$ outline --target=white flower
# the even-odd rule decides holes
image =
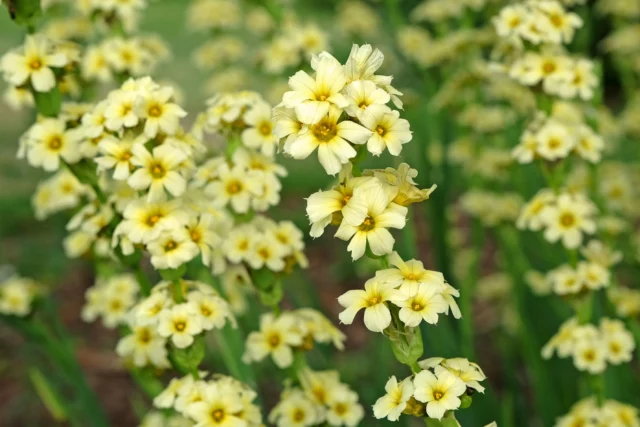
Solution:
[[[362,420],[364,413],[362,406],[358,404],[358,395],[343,385],[335,390],[327,400],[328,407],[326,415],[328,423],[333,426],[340,426],[355,427]]]
[[[201,399],[188,405],[186,409],[187,414],[196,421],[198,427],[248,427],[249,424],[240,416],[243,410],[242,402],[236,394],[230,393],[228,389],[217,384],[207,384],[204,388]]]
[[[176,104],[171,102],[173,95],[173,89],[170,87],[164,87],[149,93],[146,93],[143,97],[139,97],[136,101],[134,108],[137,115],[145,120],[144,133],[148,138],[155,138],[160,131],[167,135],[174,135],[178,131],[180,118],[186,117],[187,113]]]
[[[246,343],[246,349],[242,360],[249,361],[260,361],[270,354],[274,362],[278,367],[283,368],[290,366],[293,361],[293,356],[292,347],[298,346],[302,344],[302,337],[296,327],[295,321],[295,317],[285,314],[281,315],[277,318],[269,313],[262,316],[260,322],[260,330],[249,334]]]
[[[385,91],[377,86],[374,82],[367,80],[357,80],[347,85],[344,90],[344,93],[350,104],[344,109],[350,116],[360,118],[364,112],[368,111],[368,107],[375,105],[386,105],[390,100],[390,95]]]
[[[445,281],[443,274],[439,272],[425,269],[421,261],[415,260],[403,261],[396,251],[387,256],[388,263],[396,268],[391,268],[377,271],[375,276],[381,279],[394,284],[394,286],[412,293],[417,292],[419,285],[423,283],[427,284],[439,290],[443,288]]]
[[[172,343],[178,348],[185,348],[191,345],[194,340],[194,336],[199,334],[202,330],[202,324],[200,319],[195,313],[194,307],[188,303],[183,303],[173,306],[175,307],[163,311],[160,316],[158,326],[158,332],[162,337],[171,338]]]
[[[183,228],[163,231],[157,238],[147,243],[147,248],[151,256],[151,263],[157,269],[175,269],[195,258],[200,252],[198,247],[192,240],[188,232]]]
[[[546,227],[544,235],[547,240],[551,242],[555,242],[561,239],[565,247],[570,248],[576,248],[581,245],[583,238],[583,233],[593,234],[596,229],[596,225],[592,218],[595,208],[589,201],[583,198],[573,197],[567,194],[562,194],[557,199],[555,206],[547,206],[541,213],[541,218]]]
[[[399,118],[399,112],[384,105],[372,105],[359,116],[362,123],[365,127],[372,131],[371,136],[367,142],[367,150],[377,157],[383,152],[386,147],[392,156],[399,156],[402,149],[402,145],[413,139],[408,120]]]
[[[27,154],[27,159],[32,166],[41,167],[47,171],[54,171],[59,169],[61,160],[71,164],[80,160],[79,144],[79,133],[75,130],[66,130],[64,121],[54,119],[44,119],[33,126],[28,132],[29,144]]]
[[[15,51],[7,53],[1,60],[0,67],[4,72],[8,81],[15,86],[20,86],[24,84],[29,80],[35,91],[40,92],[49,92],[56,84],[55,74],[51,68],[63,68],[68,62],[68,58],[64,53],[60,52],[55,53],[55,49],[46,38],[40,35],[31,35],[26,38],[23,50],[19,53]]]
[[[406,290],[400,289],[391,301],[400,308],[399,317],[402,322],[407,326],[412,327],[418,326],[422,320],[431,324],[436,324],[438,320],[438,314],[448,311],[448,305],[440,294],[442,288],[425,283],[420,283],[416,289]]]
[[[319,117],[314,123],[302,130],[292,142],[285,148],[286,152],[296,159],[305,159],[318,148],[318,159],[327,173],[331,175],[338,173],[347,162],[358,154],[349,142],[362,145],[369,139],[371,132],[362,126],[350,120],[339,121],[342,111],[335,107],[331,106],[326,115]]]
[[[246,213],[249,211],[252,198],[256,196],[260,195],[262,188],[260,179],[263,175],[256,171],[248,171],[244,168],[237,165],[231,168],[226,164],[222,164],[218,169],[219,179],[208,184],[204,191],[208,194],[212,196],[214,205],[218,207],[231,206],[236,213]]]
[[[335,236],[343,240],[351,240],[348,246],[354,260],[358,259],[363,256],[368,245],[372,253],[378,256],[392,253],[395,240],[387,228],[403,228],[406,222],[407,208],[392,202],[395,197],[394,192],[381,185],[354,192],[353,200],[354,208],[347,213],[343,211],[344,218],[337,231]]]
[[[576,145],[576,138],[571,129],[564,125],[558,122],[550,121],[537,133],[538,146],[537,151],[540,156],[547,160],[552,161],[567,157],[570,152]]]
[[[458,409],[461,403],[460,397],[466,392],[466,387],[463,381],[448,371],[444,370],[435,375],[427,369],[418,373],[414,379],[414,395],[417,400],[427,404],[426,408],[427,414],[430,418],[442,419],[446,411]]]
[[[116,353],[120,356],[125,358],[130,357],[136,367],[143,367],[149,364],[162,368],[170,366],[167,359],[166,340],[158,335],[154,328],[149,326],[133,326],[132,333],[121,338],[116,347]]]
[[[271,119],[271,106],[265,102],[261,101],[252,106],[250,110],[244,115],[244,121],[249,127],[243,131],[241,137],[244,145],[258,150],[265,156],[273,157],[275,152],[277,142],[277,138],[274,134],[273,123]]]
[[[395,376],[392,376],[385,385],[386,394],[378,399],[373,406],[374,415],[377,419],[386,418],[390,421],[397,421],[405,408],[406,408],[408,400],[413,396],[414,388],[410,377],[398,383]]]
[[[133,133],[127,132],[119,140],[112,136],[108,136],[99,141],[98,148],[101,155],[93,160],[98,164],[98,169],[102,171],[113,169],[113,178],[116,180],[125,180],[129,178],[135,167],[132,161],[134,155],[132,150],[134,145],[138,144],[142,145],[146,142],[146,138],[142,136],[135,136]]]
[[[186,189],[186,181],[180,172],[183,163],[187,158],[186,154],[182,151],[167,145],[156,146],[150,154],[144,145],[136,144],[130,149],[135,156],[131,159],[131,163],[139,167],[127,180],[128,184],[133,188],[137,190],[144,190],[148,189],[148,201],[153,202],[165,199],[165,189],[171,194],[176,197],[182,195]]]
[[[338,298],[338,303],[346,309],[339,314],[340,321],[345,324],[351,324],[359,311],[364,308],[364,322],[366,327],[373,332],[380,332],[387,328],[391,322],[391,315],[385,301],[389,301],[395,296],[396,292],[393,285],[374,277],[366,282],[364,286],[364,290],[350,290]]]
[[[341,92],[346,83],[346,79],[343,67],[336,59],[328,55],[318,58],[315,68],[315,78],[310,76],[305,71],[299,71],[289,79],[289,85],[294,90],[284,93],[283,98],[283,105],[288,108],[294,108],[298,119],[302,122],[308,124],[315,124],[329,113],[329,109],[333,105],[340,110],[350,104]]]

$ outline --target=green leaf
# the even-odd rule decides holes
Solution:
[[[41,4],[41,0],[3,0],[3,2],[8,8],[11,18],[17,23],[23,25],[33,26],[36,19],[42,15]]]
[[[401,330],[396,329],[396,326],[393,324],[385,331],[389,337],[394,355],[398,361],[413,368],[418,360],[422,355],[424,351],[420,328],[413,328],[402,326]]]
[[[174,368],[184,374],[197,372],[199,366],[205,355],[205,346],[203,337],[201,335],[196,337],[192,345],[183,349],[172,347],[169,353],[169,358]]]
[[[32,91],[38,112],[45,117],[57,117],[60,111],[62,100],[62,95],[57,85],[50,92],[39,92],[34,90]]]
[[[274,287],[274,285],[277,279],[277,275],[272,271],[265,267],[258,270],[252,270],[251,275],[254,285],[260,290],[269,290]]]
[[[35,368],[31,368],[29,371],[29,377],[36,391],[42,402],[54,419],[59,422],[67,420],[67,416],[66,411],[57,394],[57,393],[41,372]]]

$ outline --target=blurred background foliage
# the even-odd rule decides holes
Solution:
[[[539,234],[516,235],[509,250],[498,251],[495,234],[475,219],[461,217],[452,224],[446,210],[470,184],[461,171],[441,163],[442,144],[457,138],[458,127],[447,113],[434,114],[428,102],[444,81],[450,69],[437,67],[422,71],[403,61],[393,48],[394,30],[420,1],[372,2],[381,19],[377,40],[362,40],[333,34],[336,0],[299,0],[294,7],[301,20],[314,22],[331,33],[331,53],[345,59],[352,43],[371,42],[388,54],[388,70],[395,75],[398,88],[406,93],[406,115],[414,132],[414,140],[406,146],[402,157],[419,170],[420,184],[438,183],[439,188],[424,208],[413,211],[415,228],[404,231],[399,239],[401,256],[422,259],[428,267],[441,270],[455,287],[464,289],[458,278],[472,273],[473,268],[463,272],[452,251],[442,250],[450,227],[456,226],[479,255],[475,278],[486,277],[495,283],[501,279],[492,273],[507,272],[514,281],[513,302],[520,315],[505,323],[500,308],[484,302],[475,302],[472,313],[464,312],[475,326],[474,348],[462,348],[463,324],[443,317],[437,327],[424,327],[425,356],[469,357],[481,364],[488,377],[486,394],[474,397],[472,408],[457,413],[462,426],[482,426],[496,419],[499,426],[549,425],[587,392],[584,382],[569,360],[542,361],[540,349],[571,311],[554,297],[535,297],[524,282],[524,274],[533,264],[543,272],[555,266],[561,249],[544,244]],[[15,112],[0,103],[0,264],[13,264],[18,272],[38,279],[53,289],[63,321],[74,337],[83,369],[104,403],[113,426],[135,425],[135,411],[144,411],[144,400],[112,355],[116,336],[97,325],[85,325],[78,319],[85,289],[93,282],[92,272],[82,261],[68,262],[61,248],[66,217],[59,214],[43,223],[34,219],[30,198],[43,173],[15,159],[18,138],[33,120],[32,111]],[[359,287],[375,268],[364,261],[353,265],[342,245],[328,234],[317,240],[306,239],[311,268],[294,276],[284,288],[288,305],[319,308],[337,323],[337,297],[347,289]],[[171,49],[173,59],[156,71],[155,80],[170,80],[183,90],[186,99],[183,104],[192,119],[202,109],[209,94],[202,90],[210,75],[193,66],[192,51],[209,37],[186,29],[186,0],[161,0],[152,2],[143,17],[142,32],[158,33]],[[344,381],[356,389],[368,409],[380,395],[390,374],[405,375],[405,368],[397,364],[382,335],[370,334],[357,323],[344,331],[349,336],[345,353],[317,349],[310,361],[318,369],[333,367],[339,370]],[[28,426],[56,425],[41,407],[34,380],[29,378],[25,362],[42,357],[27,346],[17,346],[19,338],[4,328],[0,333],[0,426]],[[303,230],[308,230],[303,198],[328,184],[327,176],[316,161],[296,162],[280,157],[290,174],[283,182],[283,202],[275,212],[275,217],[292,219]],[[616,111],[623,103],[621,83],[610,57],[602,55],[598,42],[611,30],[611,24],[589,13],[588,28],[575,40],[573,49],[600,59],[603,65],[607,103]],[[637,361],[630,365],[608,367],[606,377],[608,396],[639,406]],[[544,184],[541,175],[532,167],[515,167],[510,180],[520,184],[523,196],[528,197]],[[259,380],[267,404],[275,402],[280,386],[267,379],[276,377],[274,367],[267,363],[250,367]],[[20,44],[23,34],[2,9],[0,15],[0,53]],[[638,158],[637,141],[622,140],[619,158]],[[488,8],[468,26],[487,25],[494,9]],[[516,125],[503,141],[508,147],[515,145],[520,134]],[[378,426],[395,424],[368,416],[361,425]],[[394,163],[389,155],[368,162],[367,167]],[[246,329],[257,323],[258,313],[253,312],[243,325]],[[590,2],[578,10],[582,15],[594,6]],[[412,425],[408,416],[395,425]],[[212,360],[212,365],[224,370],[220,359]],[[627,273],[637,278],[638,267]],[[277,78],[285,83],[288,72]]]

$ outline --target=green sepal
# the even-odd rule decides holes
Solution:
[[[424,350],[421,332],[419,327],[414,328],[405,326],[398,318],[398,308],[392,305],[390,308],[392,316],[394,320],[388,328],[384,332],[389,338],[394,355],[398,361],[410,367],[414,370],[418,359],[422,356]]]
[[[187,267],[185,263],[176,269],[163,269],[159,270],[160,275],[164,280],[173,282],[178,281],[183,277],[186,272]]]
[[[465,409],[471,406],[473,398],[465,393],[461,398],[460,396],[461,403],[460,407],[461,409]]]
[[[201,335],[195,337],[193,344],[190,346],[182,349],[172,346],[169,351],[169,358],[174,368],[183,374],[193,373],[197,373],[200,364],[204,358],[205,354],[205,346],[203,336]]]

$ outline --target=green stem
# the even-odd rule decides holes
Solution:
[[[541,347],[532,331],[535,331],[535,327],[530,320],[534,317],[527,314],[528,308],[526,298],[527,287],[523,281],[523,276],[529,269],[528,261],[523,254],[518,235],[515,229],[504,227],[497,230],[496,236],[498,240],[513,280],[513,292],[519,317],[519,323],[518,332],[522,345],[523,354],[527,367],[531,372],[530,376],[535,394],[535,400],[538,407],[538,412],[543,419],[544,425],[551,425],[554,417],[560,412],[558,408],[559,401],[556,395],[556,391],[549,381],[551,377],[544,364],[540,354]]]
[[[139,285],[142,295],[146,297],[150,295],[152,287],[152,285],[147,275],[138,263],[133,269],[134,274]]]
[[[461,321],[462,349],[464,356],[470,360],[475,360],[474,340],[475,334],[474,328],[473,307],[472,303],[476,284],[479,274],[482,255],[482,249],[484,241],[484,234],[483,229],[477,220],[474,220],[472,227],[472,243],[475,256],[474,262],[465,278],[461,283],[460,307],[463,314]]]

